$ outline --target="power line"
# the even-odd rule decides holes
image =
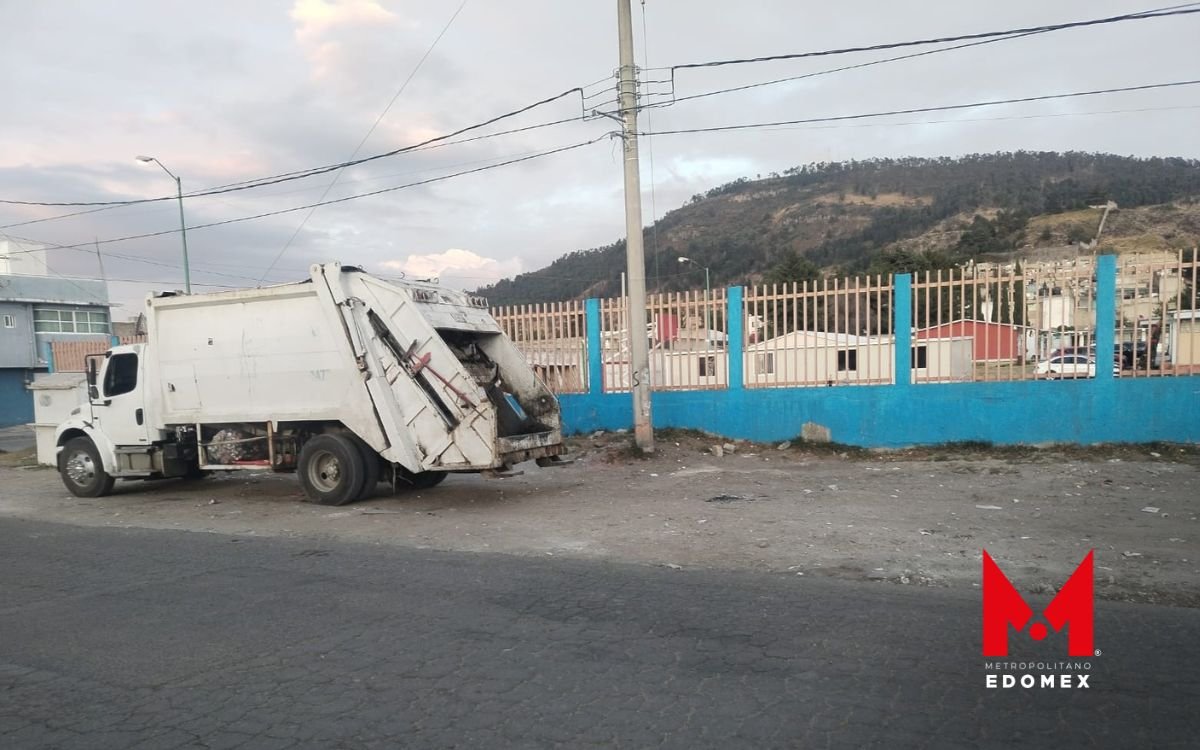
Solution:
[[[44,267],[49,273],[66,281],[71,285],[90,298],[95,300],[103,304],[109,302],[106,298],[102,299],[93,292],[88,290],[76,283],[71,279],[61,274],[54,270],[44,261],[36,255],[31,255],[29,257]],[[18,239],[16,238],[10,237],[10,239]]]
[[[576,93],[583,94],[580,88],[576,87],[546,98],[469,126],[413,144],[370,156],[320,167],[277,175],[183,194],[185,198],[214,195],[260,187],[314,176],[398,155],[446,141],[459,135],[491,125],[554,102]],[[52,202],[0,199],[0,204],[57,207],[114,207],[177,200],[177,195],[118,201],[78,202]],[[584,119],[581,116],[525,128],[529,129]],[[493,136],[479,136],[478,139]],[[512,132],[521,132],[521,128]]]
[[[940,124],[948,124],[1024,120],[1104,115],[1200,109],[1200,105],[1180,105],[1174,106],[1135,108],[1078,112],[1048,113],[1039,114],[957,119],[926,120],[903,122],[864,123],[846,124],[822,125],[770,128],[762,128],[766,130],[812,130],[848,128],[895,127]]]
[[[33,244],[39,244],[52,249],[61,249],[78,251],[89,255],[93,252],[84,245],[63,245],[7,234],[0,235],[16,241]],[[146,258],[118,253],[109,252],[106,257],[174,269],[182,268],[182,264],[165,262]],[[201,266],[191,266],[196,272],[246,281],[253,281],[255,277],[209,270]],[[44,248],[35,248],[37,249],[17,251],[21,253],[35,253]],[[41,262],[36,255],[30,256]],[[41,264],[49,270],[49,266],[43,263]]]
[[[668,106],[678,103],[707,97],[807,79],[894,62],[922,57],[1047,33],[1050,30],[1042,29],[985,39],[952,46],[912,53],[818,71],[809,73],[704,92],[682,97],[673,98],[668,101],[643,105],[643,109]],[[1197,5],[1196,2],[1186,4],[1142,11],[1139,15],[1165,12]]]
[[[125,283],[170,286],[177,284],[177,280],[136,279],[122,278],[105,278],[106,283]],[[240,289],[247,287],[227,284],[205,283],[192,281],[192,286],[208,287],[220,289]],[[95,280],[85,277],[70,277],[56,274],[64,280]],[[110,306],[113,304],[110,299],[108,302]]]
[[[658,284],[660,280],[660,251],[658,239],[654,160],[653,141],[647,143],[649,166],[651,213],[652,218],[651,230],[652,253],[654,260],[655,283]],[[648,36],[645,0],[641,0],[643,52],[643,58],[647,66],[649,65]],[[651,113],[647,112],[646,117],[647,130],[652,131]]]
[[[686,96],[673,98],[668,101],[644,105],[642,109],[656,108],[727,93],[731,93],[784,83],[791,82],[894,62],[1010,40],[1042,33],[1041,31],[1000,37],[887,58],[781,78],[709,91]]]
[[[611,137],[611,132],[599,137],[566,146],[504,161],[498,163],[360,194],[241,217],[194,225],[186,227],[187,231],[209,228],[259,219],[303,210],[318,206],[337,204],[396,191],[430,184],[549,156],[585,147]],[[104,239],[71,245],[53,245],[62,249],[72,249],[99,244],[105,244],[170,235],[179,232],[179,228],[154,232]],[[27,240],[32,243],[39,240]],[[110,252],[110,256],[117,257]]]
[[[1131,21],[1200,13],[1200,8],[1193,8],[1198,3],[1189,3],[1157,11],[1145,11],[1104,18],[1012,29],[881,44],[816,51],[674,65],[664,69],[672,71],[733,65],[809,58],[894,49],[908,47],[1046,32]]]
[[[868,113],[810,118],[792,120],[661,131],[641,134],[651,136],[741,130],[829,122],[837,122],[897,115],[959,110],[983,107],[1081,97],[1188,86],[1200,84],[1200,80],[1188,80],[1117,88],[986,101],[961,104],[914,108]]]
[[[465,6],[469,0],[463,0],[414,67],[350,155],[350,160],[355,158],[395,103],[411,82]],[[315,206],[303,217],[291,235],[258,280],[259,285],[271,271],[286,252],[316,210]],[[323,201],[344,173],[344,167],[334,172],[334,177],[325,188],[317,202]]]
[[[487,134],[454,140],[445,141],[413,147],[409,152],[425,151],[450,146],[469,143],[502,136],[522,133],[568,123],[581,122],[587,119],[581,115]],[[0,230],[13,228],[63,219],[121,208],[139,203],[152,202],[148,200],[114,204],[86,210],[8,224],[0,226]],[[340,184],[353,183],[374,180],[387,179],[398,175],[387,175],[348,181],[344,180]],[[201,193],[184,193],[184,198],[205,197],[214,197],[220,193],[215,192]],[[320,189],[318,186],[293,191],[275,192],[267,195],[281,195]],[[58,206],[63,204],[39,204],[47,206]],[[297,176],[296,179],[305,179],[306,176]],[[231,185],[241,185],[247,183],[234,183]],[[178,200],[176,195],[172,200]],[[302,175],[298,172],[291,174]]]

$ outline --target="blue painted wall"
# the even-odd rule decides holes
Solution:
[[[32,393],[26,389],[27,378],[31,376],[28,370],[17,368],[2,368],[0,372],[0,427],[7,427],[20,424],[32,423],[34,416]]]
[[[1003,444],[1135,442],[1159,441],[1200,442],[1200,376],[1114,379],[1108,388],[1095,381],[1043,381],[915,385],[910,387],[880,386],[837,386],[829,388],[750,389],[738,391],[670,391],[652,394],[655,428],[687,428],[756,441],[774,441],[795,438],[806,421],[827,426],[836,442],[867,447],[894,447],[974,440]],[[570,433],[631,428],[632,422],[628,393],[562,395],[564,424]]]
[[[975,440],[1001,444],[1137,442],[1161,441],[1200,442],[1200,376],[1137,378],[1114,378],[1109,368],[1099,367],[1096,378],[1087,380],[912,384],[903,378],[896,385],[750,389],[741,385],[742,339],[742,289],[729,289],[729,346],[731,385],[728,390],[654,392],[651,400],[655,428],[692,428],[728,437],[767,442],[795,438],[807,421],[828,427],[835,442],[866,447],[894,447]],[[566,431],[571,434],[633,427],[629,393],[602,393],[600,380],[599,303],[590,299],[586,306],[589,341],[589,393],[560,395]],[[895,373],[910,372],[911,276],[895,277]],[[1102,256],[1097,269],[1097,320],[1114,320],[1116,259]],[[1112,350],[1113,328],[1099,325],[1096,338],[1098,352]]]

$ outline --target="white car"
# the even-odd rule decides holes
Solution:
[[[1094,377],[1096,372],[1096,362],[1094,358],[1080,354],[1066,354],[1051,357],[1038,363],[1034,373],[1039,377],[1050,379],[1075,378],[1087,378]],[[1113,376],[1120,376],[1120,363],[1113,362]]]

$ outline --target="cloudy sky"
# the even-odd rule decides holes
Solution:
[[[115,2],[0,0],[0,199],[55,202],[119,201],[174,194],[174,182],[156,166],[136,163],[139,154],[157,157],[193,191],[382,153],[465,127],[577,87],[595,95],[586,105],[604,107],[617,65],[616,4],[605,0],[465,0],[414,3],[397,0],[126,0]],[[620,157],[611,120],[596,118],[403,154],[333,173],[249,190],[185,199],[188,226],[226,221],[401,186],[598,139],[586,148],[327,206],[188,232],[192,277],[198,291],[302,278],[309,263],[336,259],[382,273],[440,277],[445,284],[470,288],[542,266],[564,253],[606,244],[624,235]],[[739,177],[770,173],[808,162],[905,155],[932,156],[1015,149],[1081,150],[1200,157],[1200,85],[824,126],[662,136],[642,141],[646,223],[698,192]],[[1200,79],[1196,48],[1200,14],[1062,31],[673,104],[643,113],[642,129],[667,130],[840,115]],[[790,0],[633,0],[638,60],[649,80],[670,78],[670,65],[875,44],[1097,18],[1161,7],[1129,0],[982,3],[930,0],[803,3]],[[182,286],[179,235],[108,242],[119,237],[178,229],[178,206],[169,202],[136,205],[31,223],[84,209],[0,205],[0,234],[66,246],[99,240],[118,320],[137,310],[146,290]],[[675,71],[675,97],[792,76],[899,54],[904,51]],[[585,106],[578,93],[470,134],[479,135],[580,116]],[[57,249],[50,256],[53,273],[98,278],[95,250]],[[648,91],[669,94],[669,84],[652,83]]]

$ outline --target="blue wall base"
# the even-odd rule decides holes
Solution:
[[[1054,443],[1091,444],[1115,442],[1200,442],[1200,376],[1096,380],[1003,382],[885,386],[838,386],[834,387],[655,392],[652,398],[654,427],[696,429],[731,438],[770,442],[796,438],[807,421],[828,427],[834,442],[864,447],[894,448],[964,441],[983,441],[1001,445]],[[575,434],[632,427],[632,402],[629,393],[567,394],[560,396],[566,433]]]

